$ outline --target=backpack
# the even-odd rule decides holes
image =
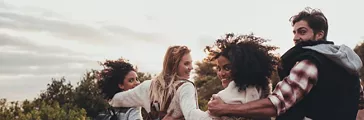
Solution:
[[[116,108],[114,107],[110,107],[105,111],[104,111],[97,115],[97,117],[93,120],[128,120],[129,114],[127,114],[127,111],[131,108],[129,107],[120,107]]]
[[[143,119],[146,120],[162,120],[167,114],[167,110],[169,107],[174,96],[175,95],[172,95],[167,98],[167,100],[166,107],[162,110],[158,109],[160,108],[160,104],[156,101],[150,103],[150,107],[151,111],[149,112],[147,117]],[[175,89],[176,89],[176,92],[180,86],[187,82],[189,82],[193,84],[191,81],[186,80],[182,80],[182,82],[178,83]]]

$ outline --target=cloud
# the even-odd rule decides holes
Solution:
[[[14,76],[21,75],[33,75],[37,76],[42,75],[61,75],[68,76],[74,74],[80,74],[80,75],[88,70],[93,69],[100,69],[100,67],[96,61],[90,60],[84,58],[69,56],[42,55],[37,54],[21,53],[11,53],[2,52],[0,59],[0,77],[6,75]],[[0,80],[3,82],[4,78]],[[39,82],[38,80],[34,82]]]
[[[51,55],[39,54],[29,53],[23,52],[25,53],[9,52],[1,52],[0,62],[1,60],[0,66],[4,67],[9,66],[17,67],[22,66],[45,66],[58,65],[62,65],[68,63],[86,63],[92,61],[85,58],[77,56],[65,56]]]
[[[58,46],[47,46],[38,44],[27,39],[23,37],[18,37],[5,34],[0,34],[0,78],[0,89],[0,98],[6,97],[9,100],[17,100],[32,99],[38,95],[41,91],[46,89],[46,85],[51,82],[51,78],[58,78],[65,76],[67,80],[71,81],[71,83],[75,85],[86,71],[92,69],[97,69],[100,67],[97,62],[88,58],[86,54],[77,52]],[[3,49],[8,47],[15,48],[13,49]]]
[[[43,12],[40,16],[21,13],[8,11],[4,12],[0,12],[0,27],[5,28],[17,30],[41,32],[47,32],[56,37],[62,38],[65,40],[76,40],[80,41],[84,43],[93,44],[115,45],[115,43],[124,43],[133,40],[152,42],[161,42],[166,40],[166,38],[160,34],[156,33],[149,33],[137,31],[133,30],[129,28],[117,25],[100,24],[96,22],[92,25],[80,23],[74,21],[68,20],[64,20],[52,17],[46,17],[51,16],[52,12]]]
[[[0,94],[0,98],[8,98],[6,99],[10,101],[19,100],[26,100],[24,99],[32,100],[42,92],[40,91],[42,91],[46,90],[47,84],[51,82],[52,78],[60,79],[63,75],[28,75],[26,76],[5,77],[1,77],[0,82],[1,80],[0,89],[1,87]],[[82,73],[78,74],[68,75],[65,78],[67,82],[71,82],[74,87],[80,80]]]
[[[113,34],[122,36],[128,38],[130,38],[132,40],[140,40],[150,42],[160,42],[165,41],[162,35],[155,33],[148,33],[140,32],[133,30],[129,28],[116,25],[104,25],[102,28]]]
[[[60,46],[50,46],[40,45],[33,42],[27,39],[28,38],[14,36],[2,33],[0,33],[0,39],[1,39],[0,43],[0,47],[3,46],[12,46],[22,50],[35,52],[41,54],[65,54],[82,55],[86,55],[85,53],[81,53],[69,50]]]
[[[81,73],[89,69],[96,68],[98,67],[97,62],[92,60],[88,58],[88,54],[81,53],[72,51],[68,49],[58,46],[46,46],[37,44],[25,38],[21,37],[17,37],[5,34],[0,34],[0,49],[3,48],[0,52],[1,55],[0,60],[0,75],[6,75],[29,74],[37,75],[54,74],[64,74]],[[5,49],[9,47],[14,49]]]
[[[84,63],[68,63],[57,65],[50,65],[48,66],[42,65],[26,66],[28,65],[20,66],[2,66],[0,69],[0,75],[17,75],[21,74],[30,75],[28,74],[35,75],[42,75],[59,74],[63,74],[65,75],[77,73],[82,73],[88,70],[93,69],[97,69],[101,67],[94,61],[90,62]]]
[[[205,36],[207,35],[203,36],[199,36],[198,41],[198,48],[202,48],[203,50],[206,46],[210,46],[214,44],[217,38],[218,39],[221,37],[217,37],[215,38],[211,36]]]
[[[64,38],[69,38],[86,40],[89,42],[100,43],[102,42],[110,39],[109,36],[100,31],[96,28],[85,24],[81,24],[65,21],[59,19],[49,18],[41,16],[35,16],[14,12],[6,11],[4,12],[0,12],[0,27],[5,28],[20,30],[30,31],[49,32],[55,36],[58,36]]]

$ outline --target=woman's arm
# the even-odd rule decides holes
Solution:
[[[194,85],[191,83],[187,82],[182,85],[181,86],[177,91],[179,94],[180,108],[181,106],[182,112],[186,120],[210,120],[213,118],[210,118],[209,114],[206,112],[201,111],[198,107],[196,95],[196,91]]]
[[[148,95],[150,87],[151,81],[153,80],[148,80],[146,81],[145,81],[136,87],[127,91],[116,93],[118,94],[115,94],[111,101],[109,103],[111,106],[116,107],[147,107],[145,103],[147,103],[150,101]]]

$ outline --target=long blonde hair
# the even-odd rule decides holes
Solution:
[[[152,102],[156,101],[160,104],[160,108],[158,109],[163,110],[166,106],[167,100],[169,96],[174,95],[176,86],[173,83],[177,80],[175,79],[179,79],[178,74],[177,76],[179,62],[180,62],[183,56],[189,53],[190,53],[190,49],[188,47],[184,46],[170,46],[167,50],[167,51],[164,57],[163,67],[162,71],[153,81],[150,92],[149,94]]]

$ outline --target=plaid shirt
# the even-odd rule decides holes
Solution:
[[[304,95],[309,93],[312,88],[317,82],[317,80],[318,70],[314,64],[307,60],[304,60],[299,62],[291,69],[289,76],[288,76],[282,80],[284,81],[279,82],[276,87],[272,94],[268,97],[272,103],[273,103],[277,110],[277,115],[279,115],[283,113],[291,107],[296,103],[302,99]]]
[[[275,89],[272,94],[268,97],[272,103],[273,103],[277,110],[277,115],[279,115],[283,113],[294,105],[294,104],[303,99],[304,95],[308,94],[312,88],[317,82],[318,70],[316,66],[308,60],[304,60],[299,62],[291,69],[289,76],[288,76],[278,83]],[[361,90],[360,89],[361,97],[360,95],[361,100],[364,100],[364,97],[363,86]]]

